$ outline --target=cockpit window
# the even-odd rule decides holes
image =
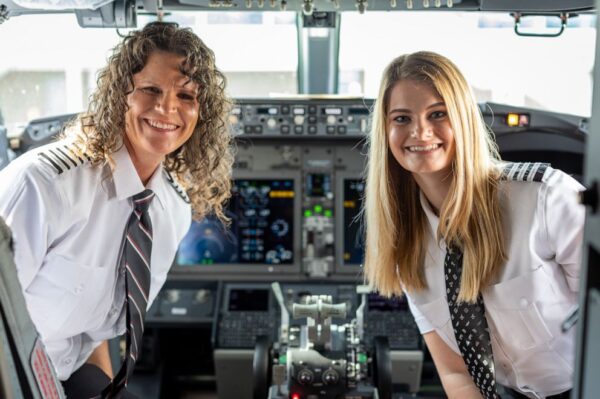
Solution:
[[[104,67],[111,50],[120,40],[116,30],[111,28],[80,28],[74,14],[46,14],[14,17],[2,24],[0,31],[0,40],[4,56],[0,57],[0,110],[10,134],[17,134],[32,119],[63,114],[80,112],[87,106],[89,97],[94,88],[98,69]],[[296,13],[287,12],[178,12],[168,14],[165,19],[193,29],[215,53],[218,67],[225,73],[228,81],[227,90],[231,97],[250,97],[297,94],[297,54]],[[157,17],[138,15],[137,26],[141,27]],[[127,29],[120,29],[121,34],[127,33]]]
[[[347,12],[342,15],[340,38],[340,63],[339,88],[341,93],[376,97],[380,78],[384,67],[397,55],[422,50],[431,50],[447,56],[457,64],[473,87],[479,102],[487,101],[585,116],[591,115],[592,86],[596,30],[595,16],[580,15],[570,20],[563,34],[558,37],[518,37],[514,31],[514,21],[508,13],[430,12],[368,12],[363,15]],[[560,26],[560,20],[555,17],[523,18],[521,29],[528,32],[546,33],[555,32]]]

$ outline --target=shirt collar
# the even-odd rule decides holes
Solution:
[[[124,144],[118,151],[112,154],[112,158],[115,164],[112,176],[114,183],[115,191],[115,195],[118,200],[125,200],[141,192],[147,188],[153,191],[162,209],[164,209],[165,205],[166,192],[165,181],[162,162],[158,167],[150,179],[146,188],[142,183],[130,157],[129,152]]]
[[[433,238],[436,239],[438,229],[439,225],[439,217],[436,215],[427,199],[422,190],[419,190],[419,196],[422,208],[427,218],[431,231]]]

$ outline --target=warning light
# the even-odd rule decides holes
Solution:
[[[291,398],[294,399],[300,399],[300,395],[297,393],[293,393],[295,394],[292,394]]]
[[[511,127],[528,127],[530,123],[530,118],[528,114],[527,114],[508,113],[506,117],[506,124]]]
[[[519,116],[518,114],[510,113],[507,116],[506,121],[508,126],[514,127],[518,126]]]

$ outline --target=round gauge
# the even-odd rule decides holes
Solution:
[[[271,227],[271,231],[278,237],[284,237],[289,231],[289,223],[282,219],[277,219],[272,223]]]

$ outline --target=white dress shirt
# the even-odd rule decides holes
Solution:
[[[38,148],[19,157],[0,172],[0,214],[12,229],[15,245],[15,262],[29,312],[57,372],[59,379],[65,380],[86,361],[93,350],[103,341],[125,333],[125,307],[124,269],[118,269],[118,259],[126,225],[133,209],[130,197],[145,189],[135,169],[125,146],[113,155],[114,169],[112,174],[108,165],[95,167],[69,152],[67,143],[63,141]],[[148,308],[165,281],[179,243],[186,233],[191,223],[191,209],[186,197],[169,177],[161,164],[146,186],[156,194],[149,209],[154,235],[151,259],[151,281]]]
[[[541,182],[503,181],[500,185],[501,201],[508,259],[496,280],[482,292],[492,344],[497,383],[516,389],[532,399],[560,393],[572,387],[575,345],[575,328],[563,334],[560,326],[578,300],[580,262],[585,210],[578,202],[577,193],[584,188],[571,177],[560,171],[548,167]],[[421,193],[421,203],[428,221],[428,243],[424,269],[428,288],[421,292],[407,292],[408,302],[421,333],[435,331],[452,350],[460,354],[453,331],[446,294],[444,275],[445,243],[434,238],[440,221]]]

